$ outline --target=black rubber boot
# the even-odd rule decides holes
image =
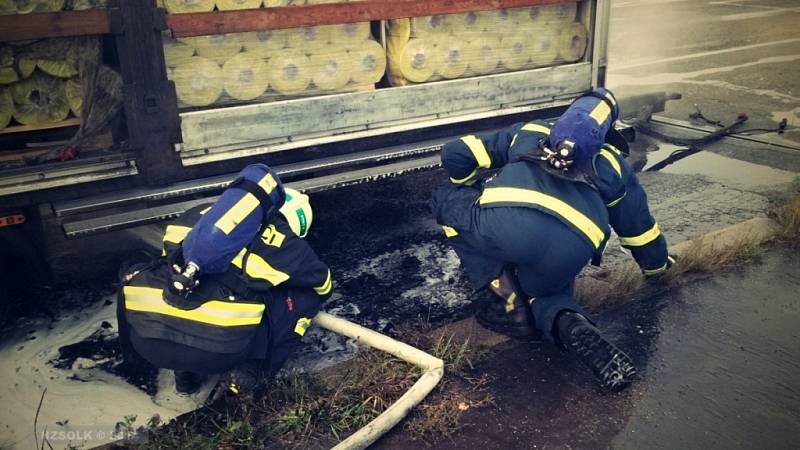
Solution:
[[[206,378],[204,375],[186,371],[178,371],[174,371],[176,391],[180,394],[189,395],[196,393],[202,386]]]
[[[263,385],[262,381],[264,374],[259,365],[256,361],[247,361],[226,373],[222,379],[223,387],[227,390],[229,394],[238,395],[245,395],[259,397],[263,394]]]
[[[620,391],[629,385],[636,377],[636,370],[631,359],[621,350],[602,336],[597,328],[581,315],[567,310],[559,315],[557,321],[558,336],[561,344],[567,351],[575,355],[586,365],[590,368],[601,386],[609,391]]]
[[[537,335],[532,315],[526,303],[524,294],[510,271],[504,270],[499,278],[491,282],[489,286],[491,293],[477,313],[476,318],[481,325],[493,331],[513,337],[520,338],[529,338]]]

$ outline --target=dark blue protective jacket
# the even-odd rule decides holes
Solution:
[[[501,169],[498,174],[487,181],[476,206],[481,208],[504,207],[525,207],[540,210],[558,219],[589,243],[599,256],[603,250],[610,234],[609,225],[617,233],[623,246],[629,249],[645,274],[652,275],[666,270],[668,257],[666,242],[648,208],[646,195],[633,170],[618,150],[607,143],[595,157],[593,163],[594,173],[590,177],[592,184],[562,178],[552,173],[541,163],[520,159],[537,149],[540,141],[550,135],[550,123],[536,121],[527,123],[519,123],[497,132],[469,135],[447,143],[442,150],[442,163],[454,184],[469,184],[476,181],[479,169]]]

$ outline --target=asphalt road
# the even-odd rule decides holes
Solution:
[[[613,0],[612,4],[609,41],[609,60],[607,84],[621,96],[644,91],[674,91],[683,94],[683,100],[670,102],[665,114],[671,117],[687,120],[696,103],[707,117],[727,123],[733,122],[738,112],[746,112],[750,118],[746,128],[775,128],[784,117],[793,128],[782,135],[783,139],[796,143],[800,141],[800,80],[800,3],[792,0],[726,1],[694,0]]]

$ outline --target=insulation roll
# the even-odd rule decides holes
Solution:
[[[5,14],[30,13],[53,12],[64,10],[64,0],[17,0],[15,1],[0,1],[0,13]]]
[[[554,5],[550,5],[554,10],[553,15],[557,21],[562,22],[572,22],[576,20],[577,12],[577,1],[572,3],[562,3]]]
[[[309,66],[313,82],[319,90],[337,90],[343,88],[349,81],[354,68],[354,62],[350,54],[344,51],[330,53],[310,55],[310,59]]]
[[[186,41],[195,48],[198,56],[212,60],[221,65],[240,51],[242,47],[241,35],[237,34],[219,34],[187,38]]]
[[[357,22],[338,25],[334,25],[330,33],[330,41],[338,45],[354,45],[365,41],[371,37],[370,30],[370,26],[369,22]]]
[[[0,85],[9,84],[13,83],[19,80],[19,77],[15,68],[13,67],[0,67]]]
[[[419,17],[410,18],[410,29],[411,37],[416,38],[438,38],[448,34],[450,32],[451,28],[448,23],[449,16],[444,15],[433,15],[435,16]]]
[[[205,12],[213,11],[215,4],[214,0],[164,0],[164,6],[168,13],[182,13]]]
[[[518,33],[502,38],[500,46],[500,56],[501,62],[506,69],[513,70],[518,70],[524,67],[530,59],[531,53],[529,46],[531,42],[531,37],[526,34]]]
[[[334,26],[326,25],[328,26],[319,26],[290,29],[290,33],[288,39],[288,43],[289,47],[302,51],[307,54],[318,53],[325,50],[332,35]]]
[[[561,4],[543,5],[516,9],[514,16],[516,21],[521,25],[536,24],[543,24],[557,22],[570,22],[574,21],[577,13],[577,3],[559,3]]]
[[[538,32],[540,33],[531,33],[531,42],[529,47],[531,60],[535,66],[544,66],[551,65],[558,56],[559,52],[556,30],[549,29]]]
[[[351,80],[357,85],[375,84],[382,78],[385,72],[387,60],[385,51],[381,45],[375,41],[369,40],[362,45],[355,49],[350,50],[351,57],[353,58],[353,70],[351,74]]]
[[[19,71],[20,78],[24,79],[30,77],[33,73],[36,68],[37,64],[37,60],[32,58],[27,58],[23,57],[18,59],[17,63],[17,67]]]
[[[163,39],[163,45],[166,67],[175,67],[183,64],[194,55],[195,50],[191,45],[171,39]]]
[[[0,84],[10,84],[19,80],[16,68],[14,66],[14,52],[12,48],[7,46],[0,46]]]
[[[185,63],[175,67],[172,73],[172,79],[175,83],[178,98],[187,105],[194,106],[205,106],[213,103],[219,98],[223,88],[223,72],[217,63],[209,59],[195,56]]]
[[[273,7],[287,6],[294,5],[301,5],[305,2],[296,2],[293,0],[263,0],[263,6],[268,8]]]
[[[0,15],[10,15],[17,14],[17,10],[16,6],[15,1],[11,0],[0,0]]]
[[[252,9],[256,9],[261,7],[262,0],[216,0],[216,6],[218,10],[223,11],[231,10]]]
[[[438,47],[442,55],[442,61],[437,72],[444,78],[451,79],[460,77],[465,73],[468,66],[468,58],[469,52],[466,47],[465,43],[455,39],[448,39],[443,41],[439,41]]]
[[[81,112],[83,101],[83,86],[78,78],[72,78],[67,80],[65,86],[65,94],[70,108],[76,117],[81,117]]]
[[[424,82],[430,79],[437,70],[441,67],[443,60],[441,50],[435,46],[435,41],[430,39],[410,39],[404,49],[400,59],[400,69],[403,77],[412,82]]]
[[[31,77],[12,85],[11,89],[15,105],[13,116],[19,122],[25,125],[30,125],[59,122],[65,119],[69,113],[70,108],[66,97],[64,80],[46,75],[40,72],[36,72]]]
[[[468,43],[468,67],[477,74],[486,74],[494,71],[499,63],[499,58],[498,49],[499,41],[491,38],[478,38]]]
[[[286,47],[288,40],[288,34],[287,30],[264,30],[251,33],[245,33],[242,37],[243,46],[245,51],[259,56],[263,58],[269,58],[276,52]]]
[[[13,99],[11,94],[8,88],[4,87],[0,87],[0,130],[8,126],[12,117],[14,109]]]
[[[564,26],[558,35],[557,46],[560,57],[567,62],[574,62],[580,60],[585,53],[588,41],[588,34],[586,29],[580,22],[573,22]]]
[[[106,0],[73,0],[72,10],[82,10],[99,9],[103,9],[107,7],[107,3]],[[163,5],[157,5],[159,7],[163,7]]]
[[[486,11],[482,13],[485,17],[485,25],[486,31],[490,37],[498,38],[503,35],[514,31],[516,24],[515,19],[518,9],[499,9],[497,10]]]
[[[223,81],[225,91],[232,97],[238,100],[251,100],[262,95],[268,86],[268,81],[267,66],[263,59],[259,56],[247,53],[240,53],[227,61],[223,67]]]
[[[486,27],[488,22],[487,12],[471,12],[460,14],[454,14],[447,16],[448,23],[453,33],[459,36],[466,34],[476,35],[478,33],[482,33]]]
[[[41,59],[36,60],[36,66],[46,74],[62,78],[69,78],[78,75],[76,64],[72,61],[63,60]]]
[[[271,87],[280,94],[291,94],[300,92],[306,89],[311,80],[308,57],[300,51],[291,51],[287,50],[278,54],[271,58],[268,64],[268,76]]]

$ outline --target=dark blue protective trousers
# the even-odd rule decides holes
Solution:
[[[549,340],[554,340],[555,321],[560,311],[569,310],[586,315],[582,308],[573,301],[575,277],[590,260],[594,252],[590,244],[553,216],[533,208],[521,207],[480,207],[477,202],[482,190],[469,186],[447,185],[435,191],[432,204],[438,223],[453,228],[458,234],[446,239],[460,257],[461,264],[474,288],[480,289],[499,276],[505,266],[509,264],[516,266],[519,281],[528,298],[539,331]]]

